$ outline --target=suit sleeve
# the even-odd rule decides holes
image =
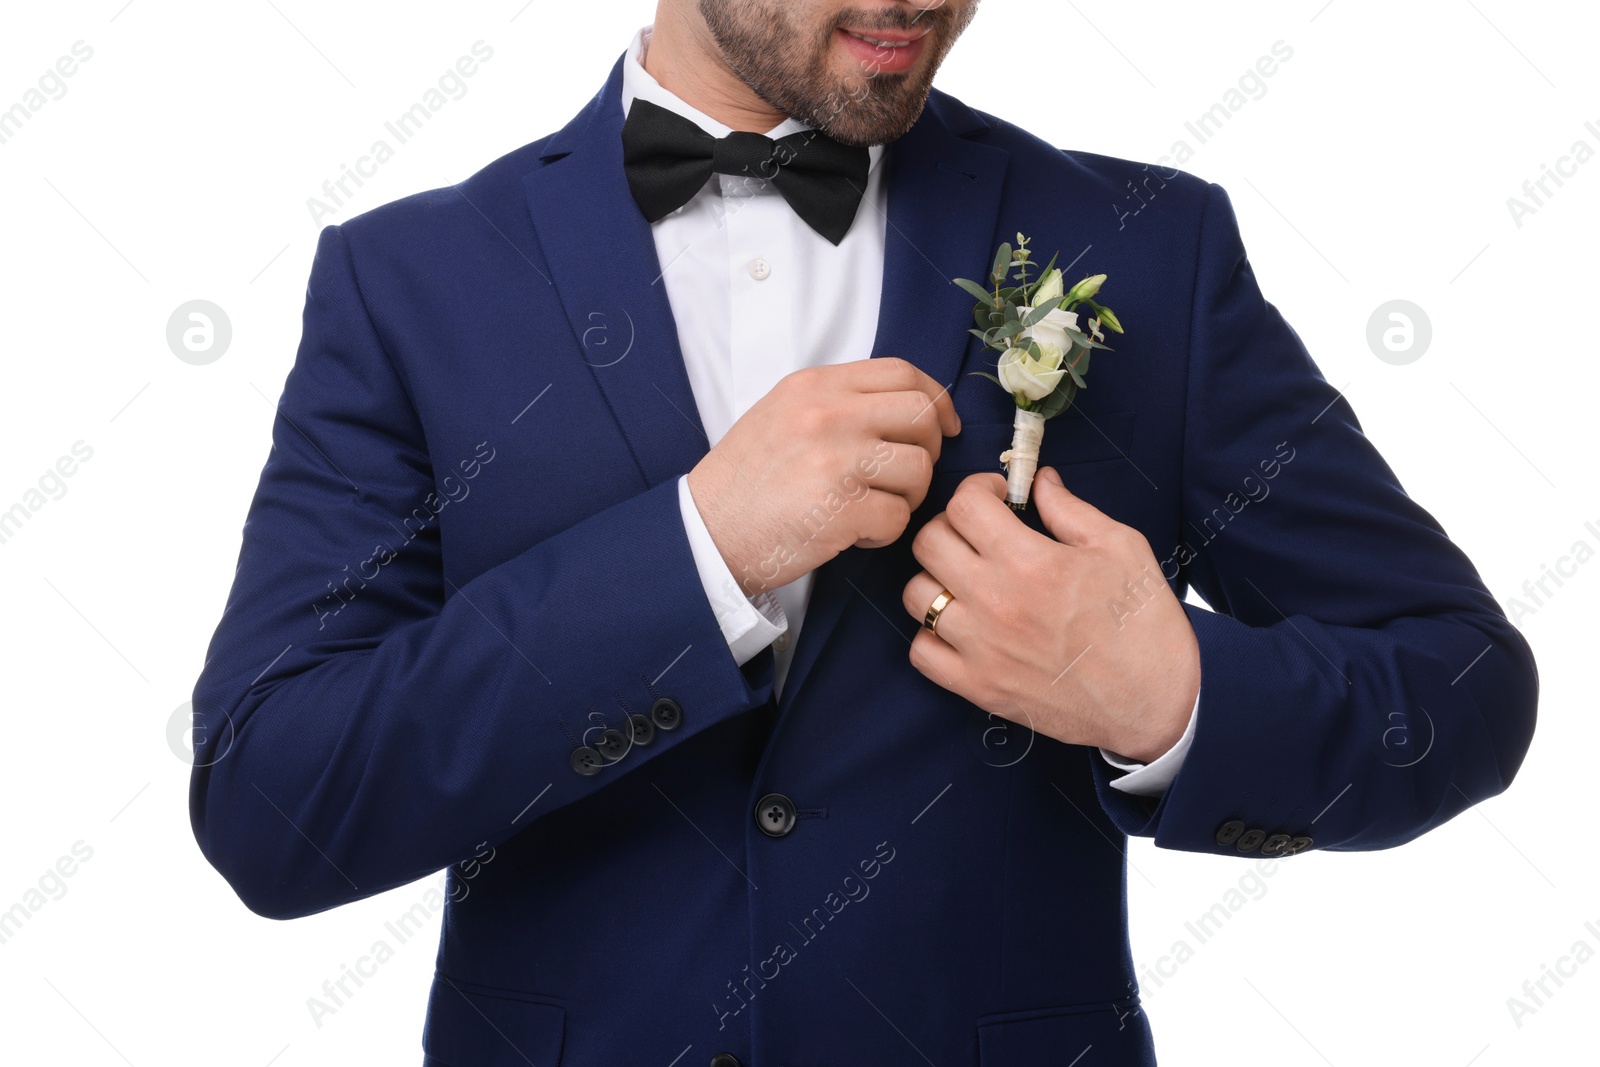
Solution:
[[[701,586],[672,479],[599,512],[456,586],[445,577],[437,522],[425,521],[445,500],[415,410],[370,321],[344,235],[334,226],[322,234],[308,288],[301,345],[278,406],[269,454],[246,520],[233,586],[194,692],[196,750],[190,790],[191,824],[201,851],[253,911],[276,919],[307,915],[415,880],[507,838],[771,696],[770,679],[754,687],[735,662]],[[586,747],[603,753],[599,767],[583,765]]]
[[[1125,834],[1151,836],[1159,847],[1233,855],[1282,854],[1284,837],[1300,840],[1295,849],[1372,850],[1406,843],[1508,787],[1526,754],[1535,724],[1538,678],[1530,647],[1504,616],[1465,555],[1403,488],[1361,428],[1350,404],[1323,378],[1298,337],[1258,288],[1227,193],[1211,184],[1200,228],[1185,419],[1182,499],[1184,543],[1176,559],[1182,576],[1215,610],[1184,604],[1199,642],[1206,706],[1180,770],[1159,799],[1130,796],[1109,787],[1118,772],[1096,755],[1091,760],[1101,804]]]

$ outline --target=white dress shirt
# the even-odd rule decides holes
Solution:
[[[869,358],[877,329],[887,227],[887,190],[880,165],[884,145],[869,147],[870,172],[864,196],[850,230],[836,247],[810,228],[769,183],[748,176],[715,174],[685,206],[652,224],[652,232],[694,400],[711,447],[784,376],[801,368]],[[782,692],[813,584],[814,572],[751,598],[743,593],[707,530],[683,476],[678,484],[680,511],[701,582],[731,652],[740,666],[771,644],[775,658],[775,692]],[[635,34],[624,63],[621,103],[625,115],[635,99],[644,99],[686,118],[716,137],[732,129],[694,108],[661,86],[642,66],[651,27]],[[1157,796],[1174,777],[1195,728],[1193,713],[1182,741],[1147,766],[1101,751],[1111,765],[1131,771],[1112,784],[1128,793]],[[774,139],[809,128],[791,117],[766,133]]]

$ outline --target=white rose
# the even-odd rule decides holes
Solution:
[[[998,362],[999,377],[1004,387],[1014,394],[1021,393],[1030,400],[1037,401],[1049,395],[1067,372],[1062,365],[1064,354],[1062,348],[1039,341],[1042,359],[1036,361],[1026,348],[1014,347],[1007,350]]]
[[[1025,341],[1029,339],[1039,342],[1041,346],[1053,346],[1064,353],[1071,350],[1073,342],[1066,330],[1082,332],[1077,313],[1057,309],[1049,312],[1043,320],[1024,331],[1022,336]]]

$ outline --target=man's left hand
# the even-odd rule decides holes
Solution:
[[[936,634],[920,626],[911,646],[911,662],[925,676],[983,709],[1066,743],[1098,746],[1129,759],[1150,763],[1182,737],[1200,687],[1199,644],[1183,607],[1166,582],[1145,537],[1066,490],[1054,468],[1043,467],[1033,482],[1032,497],[1049,537],[1027,527],[1005,502],[1006,478],[996,473],[975,474],[963,480],[942,512],[917,531],[911,551],[924,569],[911,579],[903,593],[904,608],[920,623],[942,588],[955,597],[938,617]]]

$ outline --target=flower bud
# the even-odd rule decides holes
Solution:
[[[1032,306],[1037,307],[1045,303],[1061,298],[1063,294],[1063,282],[1060,269],[1052,269],[1040,280],[1032,298]]]
[[[1068,295],[1067,306],[1071,306],[1077,302],[1094,297],[1107,279],[1107,275],[1099,274],[1084,279],[1075,285]]]

